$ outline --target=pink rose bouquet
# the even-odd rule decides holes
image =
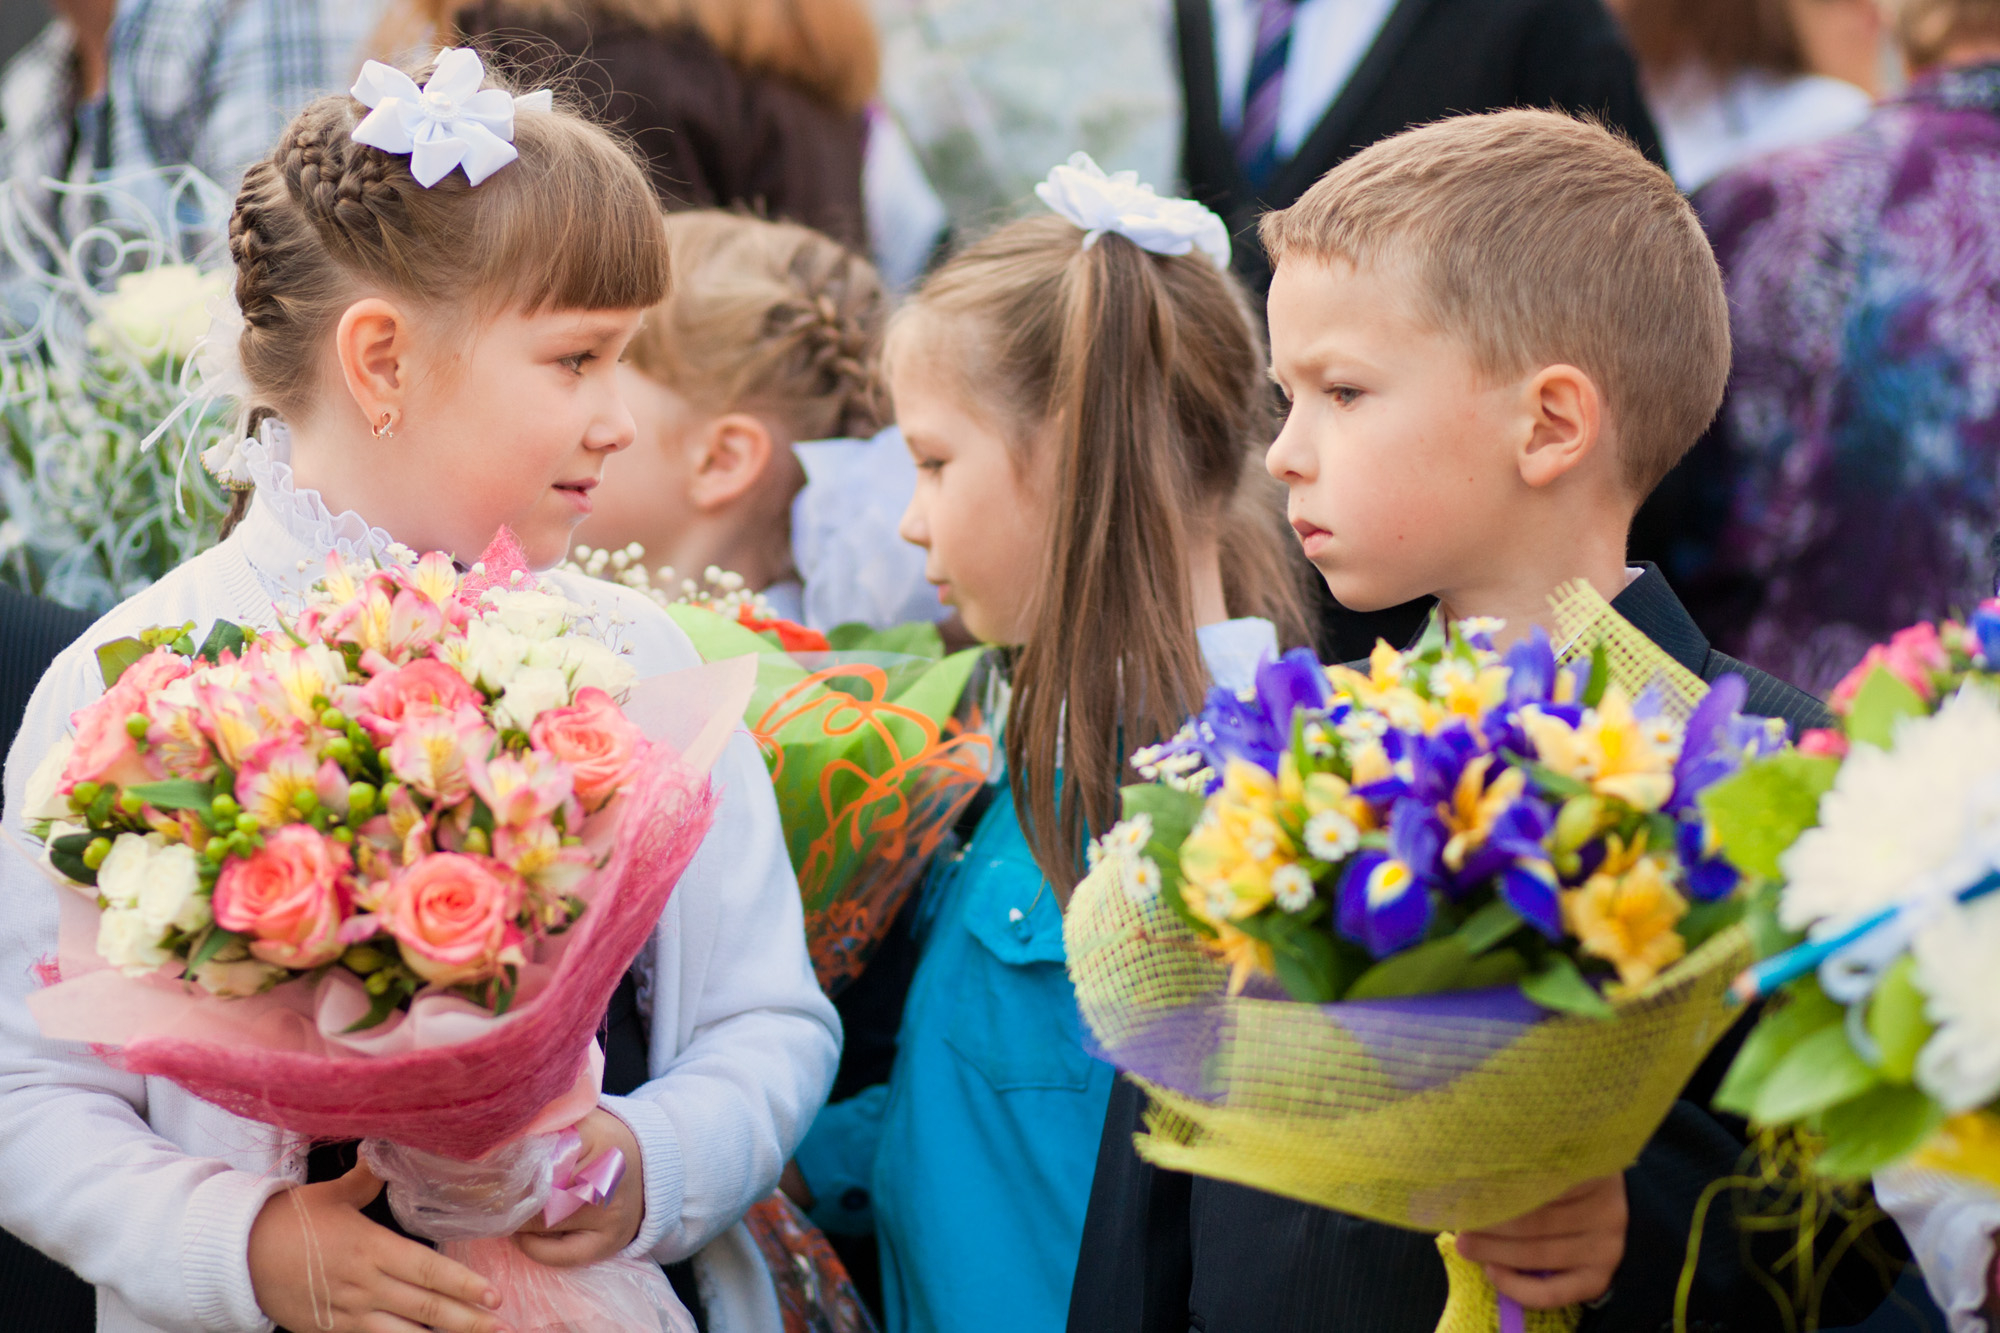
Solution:
[[[602,859],[590,836],[649,761],[651,746],[617,701],[634,674],[613,651],[581,631],[582,609],[535,587],[465,585],[446,556],[368,569],[333,562],[305,605],[271,634],[219,623],[197,649],[188,626],[156,630],[100,649],[107,693],[73,718],[75,739],[37,813],[52,865],[100,907],[99,951],[104,961],[136,977],[163,969],[213,993],[236,996],[332,967],[351,975],[371,999],[356,1028],[379,1026],[426,988],[444,987],[495,1014],[517,998],[521,968],[537,947],[573,926],[586,905],[572,890]],[[122,892],[120,872],[150,843],[189,849],[171,883],[154,871],[147,900]]]
[[[623,1162],[613,1154],[580,1164],[574,1122],[596,1105],[601,1066],[592,1040],[599,1016],[711,823],[715,795],[705,776],[746,704],[756,671],[749,659],[643,680],[598,637],[587,609],[536,585],[504,533],[487,560],[465,577],[441,553],[362,568],[330,559],[323,579],[269,632],[221,622],[197,646],[191,625],[158,629],[98,649],[107,692],[72,718],[73,740],[42,759],[26,793],[26,818],[64,892],[61,949],[29,1006],[47,1037],[88,1042],[129,1072],[169,1078],[223,1108],[312,1139],[360,1139],[404,1225],[453,1247],[504,1292],[515,1320],[558,1309],[548,1326],[684,1331],[693,1327],[654,1264],[617,1259],[572,1270],[544,1270],[497,1240],[540,1211],[553,1222],[615,1189]]]

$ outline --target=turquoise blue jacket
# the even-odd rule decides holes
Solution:
[[[963,853],[936,865],[924,886],[916,929],[920,958],[908,994],[891,1081],[822,1110],[795,1157],[815,1201],[812,1217],[826,1231],[878,1235],[888,1333],[1059,1333],[1063,1331],[1114,1070],[1085,1053],[1080,1015],[1067,973],[1059,901],[1032,858],[1004,779]],[[1270,622],[1246,618],[1199,630],[1205,660],[1216,682],[1239,688],[1277,644]]]
[[[878,1232],[888,1333],[1055,1333],[1063,1328],[1113,1070],[1085,1053],[1074,995],[1066,973],[1060,905],[1029,851],[1004,782],[961,856],[938,865],[925,886],[916,928],[920,958],[906,1003],[892,1081],[822,1110],[796,1157],[816,1204],[813,1219],[830,1232]]]

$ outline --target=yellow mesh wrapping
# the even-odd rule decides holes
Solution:
[[[1569,661],[1589,653],[1601,642],[1607,654],[1611,677],[1635,696],[1651,682],[1661,685],[1665,711],[1684,723],[1707,692],[1707,685],[1619,615],[1589,583],[1580,580],[1561,586],[1551,598],[1553,637],[1561,661]]]
[[[1109,875],[1092,875],[1079,886],[1066,915],[1065,942],[1080,1009],[1100,1048],[1112,1059],[1150,1043],[1158,1050],[1194,1025],[1215,1035],[1205,1062],[1180,1087],[1199,1086],[1197,1097],[1141,1081],[1152,1099],[1145,1133],[1134,1138],[1140,1156],[1163,1167],[1219,1178],[1385,1223],[1420,1230],[1479,1229],[1528,1213],[1579,1182],[1628,1167],[1733,1015],[1725,998],[1729,982],[1752,960],[1747,931],[1735,927],[1711,939],[1643,990],[1615,1001],[1614,1020],[1553,1016],[1526,1023],[1463,1016],[1409,1024],[1391,1040],[1358,1034],[1351,1014],[1374,1006],[1321,1006],[1227,994],[1228,969],[1202,949],[1197,935],[1156,898],[1137,902]],[[1587,585],[1557,598],[1558,623],[1578,627],[1572,653],[1588,653],[1595,633],[1608,642],[1612,678],[1634,694],[1659,683],[1685,718],[1707,688],[1623,621]]]
[[[1437,1248],[1445,1266],[1449,1286],[1446,1305],[1435,1333],[1501,1333],[1496,1293],[1480,1265],[1464,1258],[1457,1252],[1454,1234],[1444,1233],[1436,1237]],[[1570,1306],[1551,1310],[1524,1310],[1524,1333],[1573,1333],[1580,1323],[1581,1307]]]

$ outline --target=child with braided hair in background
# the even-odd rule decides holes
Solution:
[[[914,490],[917,475],[899,433],[888,423],[879,356],[889,300],[872,264],[832,239],[808,228],[720,210],[671,213],[665,221],[674,278],[672,291],[650,314],[619,369],[621,390],[639,426],[636,447],[608,461],[595,513],[577,531],[582,543],[616,551],[638,543],[648,565],[692,578],[719,566],[764,595],[777,615],[823,631],[851,621],[882,628],[913,620],[939,621],[948,613],[924,579],[922,553],[897,537],[896,522]]]

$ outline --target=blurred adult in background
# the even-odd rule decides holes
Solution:
[[[883,100],[908,132],[925,171],[942,198],[955,233],[971,238],[1034,205],[1032,187],[1075,151],[1086,151],[1108,171],[1135,170],[1141,180],[1170,192],[1178,163],[1181,100],[1172,57],[1170,0],[871,0],[883,40]]]
[[[1263,211],[1288,206],[1332,167],[1379,139],[1452,115],[1529,105],[1592,114],[1629,137],[1650,157],[1660,160],[1659,140],[1640,93],[1636,66],[1617,25],[1599,0],[1175,0],[1179,60],[1186,100],[1184,174],[1190,193],[1223,216],[1233,233],[1233,264],[1260,299],[1270,282],[1270,266],[1254,231]],[[1374,613],[1352,613],[1334,603],[1315,579],[1322,615],[1321,652],[1340,662],[1365,658],[1378,636],[1400,645],[1413,635],[1430,608],[1429,599]]]
[[[1883,18],[1877,0],[1618,0],[1612,5],[1623,21],[1641,67],[1643,84],[1675,181],[1690,193],[1725,171],[1765,152],[1819,139],[1854,128],[1864,119],[1883,81],[1886,49]]]
[[[1909,87],[1848,133],[1762,158],[1721,177],[1696,196],[1730,288],[1735,358],[1730,392],[1715,426],[1677,472],[1634,537],[1634,549],[1663,560],[1691,609],[1720,648],[1807,688],[1825,691],[1874,643],[1907,624],[1971,606],[1994,590],[1990,544],[2000,528],[2000,0],[1904,0],[1890,9],[1894,34],[1914,73]]]
[[[384,24],[376,46],[392,53],[435,42],[468,41],[526,68],[528,80],[575,82],[604,118],[626,132],[647,161],[660,200],[668,209],[739,207],[763,217],[801,223],[859,250],[869,249],[871,213],[878,213],[894,277],[913,277],[927,258],[943,216],[894,125],[869,112],[881,67],[877,35],[864,0],[400,0]]]
[[[75,235],[91,222],[82,207],[66,207],[46,180],[81,182],[115,179],[155,168],[194,165],[232,195],[244,166],[264,154],[295,109],[312,98],[352,81],[362,42],[378,16],[380,0],[51,0],[55,19],[0,72],[0,175],[61,239]]]

